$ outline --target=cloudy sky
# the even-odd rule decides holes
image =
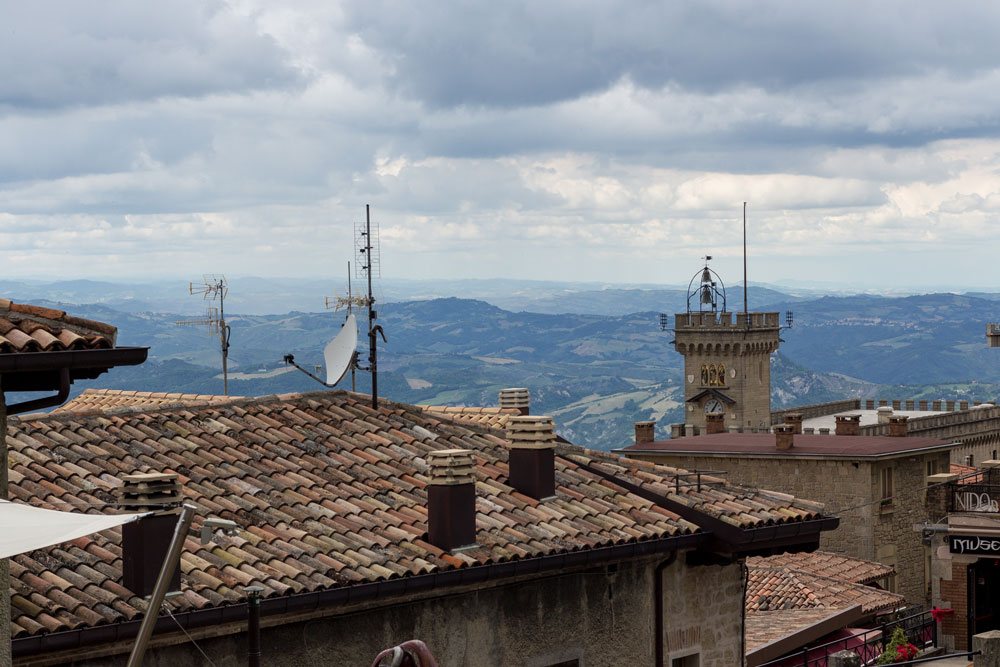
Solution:
[[[739,278],[742,202],[748,201],[752,281],[822,281],[879,288],[942,285],[1000,287],[996,239],[1000,193],[1000,4],[978,2],[781,2],[525,0],[348,1],[176,0],[166,3],[0,1],[0,236],[5,277],[165,278],[210,272],[261,276],[338,277],[353,254],[354,225],[370,202],[380,229],[384,277],[449,279],[498,277],[661,283],[686,281],[707,252],[730,283]]]

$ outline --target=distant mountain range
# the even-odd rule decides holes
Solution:
[[[670,345],[671,334],[657,329],[657,312],[684,310],[683,290],[615,289],[517,295],[522,302],[548,312],[512,311],[481,300],[452,298],[379,303],[379,319],[390,340],[380,351],[380,393],[389,398],[412,403],[494,405],[499,389],[518,385],[531,389],[534,412],[554,415],[561,435],[587,446],[612,449],[630,440],[634,420],[656,419],[662,428],[682,418],[680,381],[682,359]],[[751,309],[794,310],[794,326],[782,332],[784,343],[773,361],[772,404],[777,407],[855,397],[993,399],[1000,395],[1000,351],[985,348],[984,323],[999,316],[998,295],[937,294],[890,298],[870,295],[809,298],[751,286]],[[90,386],[193,393],[221,393],[218,341],[203,329],[174,324],[187,315],[123,310],[104,303],[67,306],[60,297],[58,305],[76,314],[118,325],[120,344],[150,346],[150,360],[144,366],[117,369],[75,390]],[[232,394],[251,395],[320,389],[310,378],[283,365],[282,356],[291,352],[301,364],[320,364],[322,345],[339,330],[344,314],[293,311],[280,315],[232,314],[231,387]],[[73,282],[72,290],[60,287],[59,296],[103,289],[102,284]],[[57,305],[42,294],[33,296],[6,291],[16,300]],[[368,391],[368,375],[357,373],[357,389]],[[235,305],[226,312],[240,313]]]

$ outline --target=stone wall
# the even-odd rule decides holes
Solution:
[[[692,470],[725,471],[724,477],[735,484],[775,490],[824,503],[827,512],[841,518],[838,530],[822,533],[820,548],[860,558],[879,561],[897,568],[897,591],[915,604],[927,601],[926,551],[913,525],[927,520],[924,492],[928,461],[933,461],[938,470],[948,470],[948,452],[943,452],[914,456],[910,455],[882,462],[770,457],[695,456],[645,452],[630,452],[629,457]],[[879,502],[881,495],[880,480],[881,468],[887,465],[894,467],[894,485],[898,498],[892,505],[883,507]]]
[[[725,406],[725,428],[734,426],[746,428],[768,427],[770,418],[770,356],[779,346],[779,313],[750,313],[750,327],[743,313],[737,313],[735,324],[731,312],[708,313],[684,313],[675,315],[675,348],[684,358],[684,396],[686,401],[705,389],[715,388],[736,402]],[[686,404],[684,422],[705,430],[704,404]],[[701,370],[702,366],[724,366],[726,370],[724,380],[721,384],[704,383]]]
[[[668,666],[672,658],[686,655],[694,649],[701,653],[701,666],[714,665],[729,667],[741,664],[742,648],[742,610],[744,594],[743,570],[739,565],[689,567],[676,563],[664,572],[664,607],[665,629],[664,648]],[[652,661],[631,663],[624,661],[589,664],[651,664]]]
[[[339,615],[305,619],[274,627],[275,617],[263,617],[262,664],[277,667],[328,665],[369,665],[379,651],[415,637],[424,640],[441,665],[544,667],[576,659],[581,666],[652,664],[654,653],[654,570],[660,559],[645,559],[490,588],[468,589],[444,597],[411,600],[376,609],[341,609]],[[738,663],[742,652],[743,577],[740,565],[689,567],[682,553],[664,572],[664,648],[667,656],[699,651],[702,667],[730,667]],[[192,632],[200,646],[218,667],[246,665],[246,635],[216,636],[218,628]],[[156,648],[147,654],[146,667],[171,667],[206,664],[194,646],[180,637],[180,644]],[[87,658],[82,650],[62,658],[80,667],[109,667],[122,664],[123,656]],[[44,663],[23,661],[23,665]]]
[[[802,414],[803,419],[810,419],[823,416],[860,409],[861,400],[857,399],[843,400],[790,408],[778,411],[771,412],[771,425],[783,424],[785,414],[792,413],[797,413]]]
[[[897,574],[897,592],[905,596],[910,603],[927,603],[930,597],[930,581],[927,569],[928,550],[923,544],[921,534],[912,527],[938,518],[929,515],[926,505],[926,479],[929,462],[934,462],[936,469],[946,469],[948,456],[946,452],[918,456],[907,456],[872,465],[871,498],[879,499],[881,491],[881,470],[887,466],[892,466],[895,493],[897,497],[890,504],[873,506],[873,533],[875,544],[875,560],[895,567]]]

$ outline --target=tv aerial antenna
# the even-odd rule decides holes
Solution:
[[[354,296],[351,287],[350,262],[348,266],[348,297],[325,298],[325,308],[338,310],[346,306],[348,313],[345,322],[337,336],[324,347],[324,358],[327,373],[326,381],[296,363],[292,354],[285,355],[284,362],[291,365],[325,386],[334,387],[350,369],[352,374],[352,391],[354,387],[354,370],[371,372],[372,409],[378,409],[377,356],[377,339],[379,335],[387,342],[384,331],[380,325],[376,324],[377,312],[374,308],[375,301],[372,284],[374,274],[380,275],[380,262],[377,226],[373,234],[369,205],[366,205],[365,222],[355,224],[355,242],[359,262],[355,264],[356,272],[367,280],[367,296]],[[354,306],[367,307],[368,313],[369,364],[366,368],[359,364],[356,347],[358,338],[357,323],[353,310]]]
[[[189,283],[189,295],[202,295],[205,301],[214,301],[218,298],[219,308],[211,307],[207,309],[205,317],[198,319],[176,321],[176,325],[207,326],[211,335],[218,333],[220,338],[224,395],[228,395],[228,353],[230,344],[231,330],[225,319],[224,310],[224,300],[228,293],[228,284],[224,276],[213,274],[204,274],[202,284]]]

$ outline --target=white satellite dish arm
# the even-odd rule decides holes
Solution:
[[[326,381],[296,363],[292,354],[284,355],[284,362],[296,368],[324,386],[333,387],[340,382],[349,370],[356,366],[356,351],[358,336],[356,318],[353,313],[349,313],[339,333],[324,347],[324,359],[326,366]]]

